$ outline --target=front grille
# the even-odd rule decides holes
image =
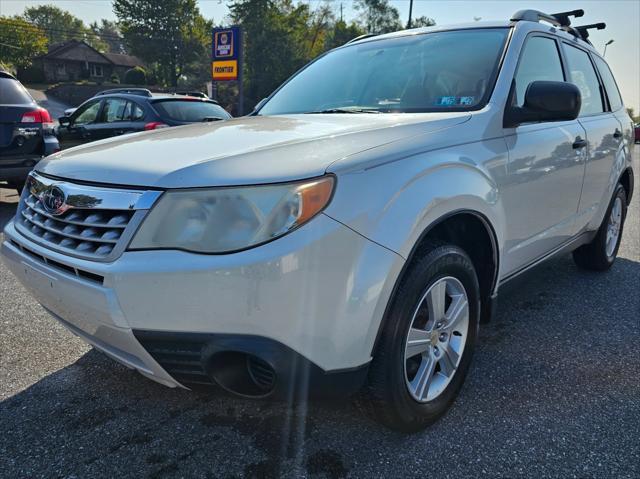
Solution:
[[[19,205],[15,223],[16,228],[21,234],[37,244],[70,256],[97,261],[113,261],[126,247],[128,242],[148,210],[159,197],[162,192],[88,186],[65,181],[51,179],[32,172],[29,177]],[[51,200],[54,192],[57,196],[53,205]]]
[[[128,210],[107,210],[71,209],[59,216],[50,215],[44,209],[39,199],[30,193],[25,200],[24,207],[20,213],[22,226],[37,237],[52,245],[61,249],[103,258],[107,257],[111,254],[121,238],[125,229],[133,217],[134,211]]]

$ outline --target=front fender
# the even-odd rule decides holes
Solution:
[[[424,153],[382,164],[373,168],[347,172],[338,176],[338,186],[333,201],[325,213],[364,236],[397,253],[406,259],[424,231],[441,218],[457,211],[465,210],[479,213],[489,221],[495,232],[499,248],[503,244],[505,219],[499,188],[506,174],[507,155],[504,140],[500,139],[477,142]]]

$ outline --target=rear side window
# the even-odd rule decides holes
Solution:
[[[581,107],[580,116],[591,115],[604,112],[602,97],[600,91],[600,85],[596,73],[589,57],[588,53],[575,47],[565,44],[565,51],[568,65],[569,75],[569,81],[577,86],[581,93],[582,106]]]
[[[128,103],[126,99],[114,98],[110,98],[105,100],[105,104],[102,115],[103,121],[108,123],[120,121],[124,121],[127,115],[126,108]]]
[[[166,100],[154,102],[154,106],[163,117],[176,121],[185,122],[200,122],[207,118],[214,118],[227,119],[231,117],[223,108],[216,104],[197,100]]]
[[[10,78],[0,77],[0,104],[7,105],[11,105],[30,104],[35,102],[30,95],[22,85],[17,81]]]
[[[526,90],[529,84],[535,81],[565,81],[561,61],[556,42],[552,39],[547,37],[534,36],[529,38],[525,45],[519,62],[518,69],[515,77],[516,105],[523,106]]]
[[[606,62],[602,59],[594,55],[595,62],[603,82],[612,111],[615,111],[622,107],[623,103],[618,89],[612,73]]]

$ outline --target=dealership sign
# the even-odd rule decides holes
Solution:
[[[239,79],[241,64],[241,31],[239,27],[231,27],[227,28],[214,28],[212,32],[212,79],[215,81],[226,81]]]

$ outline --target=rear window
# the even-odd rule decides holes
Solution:
[[[30,95],[19,82],[13,79],[9,78],[0,77],[0,104],[9,105],[29,104],[34,102]]]
[[[615,81],[610,69],[604,60],[599,57],[594,55],[595,61],[605,87],[611,108],[612,111],[615,111],[622,107],[623,103],[621,98]]]
[[[154,106],[162,116],[175,121],[186,122],[200,122],[207,118],[214,118],[227,119],[231,117],[223,108],[216,104],[197,100],[166,100],[154,102]]]

